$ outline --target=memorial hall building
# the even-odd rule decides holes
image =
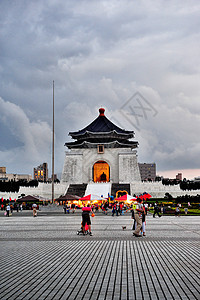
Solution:
[[[74,141],[64,143],[68,150],[66,153],[62,176],[62,183],[71,184],[107,183],[114,184],[129,184],[134,181],[141,181],[140,173],[137,160],[137,152],[138,142],[133,140],[134,136],[134,131],[128,131],[118,127],[109,120],[105,115],[105,108],[99,108],[99,116],[90,124],[81,130],[74,132],[69,132],[69,134]]]

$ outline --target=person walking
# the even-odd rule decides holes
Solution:
[[[134,213],[135,208],[136,210],[136,201],[133,205],[133,207],[131,209],[131,216],[133,220],[132,230],[135,230],[136,228],[136,223]]]
[[[34,203],[32,206],[33,212],[33,217],[37,217],[37,204]]]
[[[147,215],[148,207],[148,203],[146,203],[144,204],[145,210],[146,215]]]
[[[70,212],[70,204],[67,202],[66,204],[67,214],[71,213]]]
[[[180,216],[180,211],[179,204],[177,204],[177,206],[175,210],[175,216],[181,217]]]
[[[113,217],[116,211],[116,204],[115,202],[112,208],[112,215]]]
[[[159,213],[159,209],[157,201],[154,206],[154,211],[153,218],[155,218],[156,213],[160,218],[161,216]]]
[[[90,217],[91,207],[88,205],[87,207],[83,207],[82,210],[82,223],[83,233],[85,236],[85,227],[86,223],[87,223],[89,231],[89,235],[91,236],[93,235],[91,231],[91,222]]]
[[[11,210],[9,203],[6,208],[6,214],[7,212],[6,216],[9,217],[10,212],[10,208]]]
[[[72,203],[71,205],[72,213],[74,214],[75,213],[75,209],[76,209],[75,203]]]
[[[143,206],[142,221],[142,232],[143,236],[146,236],[146,211],[145,206]]]
[[[66,214],[66,208],[67,210],[66,203],[65,201],[63,206],[64,214]]]
[[[133,233],[134,236],[137,237],[143,237],[140,234],[141,229],[142,225],[142,216],[143,210],[142,199],[138,199],[137,204],[135,206],[134,213],[134,217],[137,225],[135,231]]]
[[[116,205],[116,216],[119,216],[120,209],[119,204],[118,202]]]

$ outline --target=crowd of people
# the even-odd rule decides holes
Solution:
[[[97,203],[85,205],[82,207],[76,205],[72,202],[64,202],[63,206],[64,214],[75,213],[76,209],[82,209],[82,222],[81,229],[84,236],[87,232],[90,236],[92,235],[91,228],[91,224],[90,213],[94,214],[96,212],[100,211],[104,214],[107,215],[110,210],[112,217],[116,216],[117,217],[125,214],[125,212],[131,211],[131,215],[133,220],[133,224],[132,228],[133,232],[133,236],[138,237],[146,236],[146,216],[150,208],[153,204],[150,204],[150,207],[146,201],[143,205],[143,200],[137,197],[136,201],[129,204],[123,202],[119,202],[115,201],[113,202],[106,201],[102,203]],[[23,210],[22,204],[15,203],[15,207],[13,204],[8,203],[5,205],[1,204],[1,210],[5,211],[4,215],[8,217],[11,216],[14,209],[18,212]],[[157,216],[160,218],[165,212],[165,207],[163,204],[159,204],[156,201],[153,205],[153,219]],[[181,204],[177,204],[174,211],[176,217],[180,217],[180,212]],[[37,210],[38,208],[36,204],[33,204],[31,208],[32,208],[33,212],[33,217],[37,217]],[[189,208],[185,208],[185,214],[187,214]],[[188,207],[189,207],[190,203],[189,202]]]
[[[23,207],[22,208],[22,204],[17,204],[13,205],[13,204],[8,203],[6,204],[1,204],[1,211],[4,211],[4,215],[8,217],[12,215],[13,211],[16,210],[17,212],[22,211]]]
[[[145,223],[146,225],[146,216],[148,209],[148,205],[146,202],[143,206],[143,200],[139,199],[138,200],[134,202],[135,203],[128,206],[126,204],[122,203],[115,202],[110,204],[107,202],[103,204],[100,205],[100,207],[98,205],[92,205],[88,204],[87,206],[82,207],[82,217],[81,230],[76,233],[85,235],[88,234],[92,237],[91,227],[91,223],[90,214],[91,212],[93,217],[94,215],[94,211],[98,211],[101,207],[102,212],[106,214],[107,214],[108,209],[111,208],[113,217],[116,213],[116,216],[123,215],[125,210],[126,212],[130,210],[132,213],[133,224],[133,228],[132,229],[134,230],[133,234],[135,237],[139,237],[146,236]]]
[[[127,205],[122,202],[121,203],[117,202],[112,203],[104,202],[106,203],[99,205],[101,206],[95,205],[88,205],[88,207],[83,207],[82,210],[82,231],[84,235],[86,234],[85,225],[85,224],[89,225],[89,234],[92,235],[91,230],[91,222],[89,214],[91,212],[97,211],[101,209],[103,213],[107,214],[110,208],[112,212],[112,216],[116,215],[117,216],[123,215],[125,211],[126,212],[130,210],[132,214],[133,224],[132,228],[133,232],[133,236],[138,237],[146,236],[146,217],[149,210],[149,206],[147,202],[143,203],[143,199],[138,198],[137,199],[133,204],[129,205]],[[156,201],[153,206],[153,217],[154,219],[157,215],[159,218],[165,213],[165,208],[163,204],[159,205]],[[180,204],[177,204],[176,208],[175,209],[175,216],[180,216]]]

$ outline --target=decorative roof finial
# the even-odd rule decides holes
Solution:
[[[100,116],[104,116],[105,109],[104,108],[100,108],[99,110]]]

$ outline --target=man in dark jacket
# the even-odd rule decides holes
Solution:
[[[86,223],[87,223],[89,230],[89,235],[92,236],[91,227],[91,222],[90,217],[91,207],[87,206],[89,207],[83,207],[82,210],[82,222],[83,234],[85,234],[85,227]]]

